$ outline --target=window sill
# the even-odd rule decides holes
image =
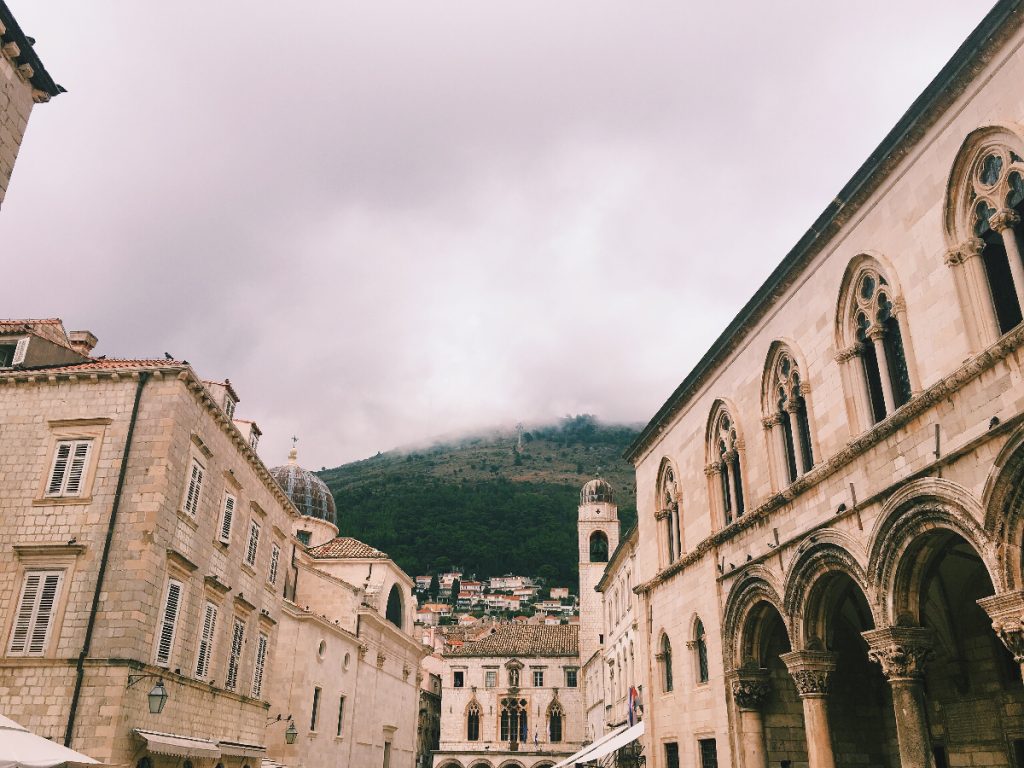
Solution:
[[[198,529],[198,521],[193,517],[183,510],[178,510],[177,513],[178,518],[195,531]]]
[[[34,499],[31,504],[36,507],[45,506],[84,505],[92,503],[92,496],[78,497],[73,497],[69,496],[63,497],[58,497],[46,497]]]
[[[250,575],[255,575],[255,570],[253,566],[248,563],[243,561],[241,564],[241,569]]]

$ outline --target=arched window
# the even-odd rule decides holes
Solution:
[[[528,742],[527,703],[525,699],[506,698],[501,700],[500,724],[499,728],[501,741],[516,742]]]
[[[469,705],[467,709],[467,741],[478,741],[480,738],[480,708],[478,703],[474,700]]]
[[[387,603],[386,612],[386,619],[401,629],[403,627],[403,604],[401,592],[397,583],[391,587]]]
[[[1024,143],[1013,131],[996,127],[987,127],[974,132],[965,141],[953,166],[946,208],[946,233],[951,246],[945,262],[953,269],[969,329],[973,324],[977,347],[984,346],[1021,323],[1024,300],[1024,263],[1021,256],[1021,217],[1024,212]]]
[[[790,484],[813,467],[814,461],[806,397],[807,387],[798,363],[790,350],[782,343],[774,343],[770,352],[765,372],[763,395],[764,418],[762,423],[770,433],[769,438],[776,460],[780,488]]]
[[[663,634],[660,643],[660,651],[655,655],[660,667],[663,691],[666,692],[671,692],[673,688],[672,653],[671,645],[667,634]]]
[[[875,259],[863,255],[852,262],[844,279],[840,313],[836,321],[840,323],[838,345],[841,350],[837,358],[844,367],[846,382],[855,392],[863,428],[877,423],[907,402],[912,397],[912,360],[907,353],[906,322],[904,302]]]
[[[659,475],[658,488],[658,507],[656,515],[661,522],[662,532],[658,535],[664,539],[664,550],[666,554],[666,564],[670,564],[682,555],[682,535],[680,519],[680,512],[679,491],[674,468],[668,459],[664,459]]]
[[[701,619],[697,618],[694,625],[694,633],[693,640],[689,644],[694,651],[695,657],[696,674],[698,683],[707,683],[709,678],[708,654],[707,649],[706,636],[703,623]]]
[[[608,543],[608,539],[605,533],[601,531],[595,531],[590,538],[590,562],[607,562],[609,554],[608,551],[609,547]]]
[[[563,731],[564,713],[558,701],[550,703],[547,713],[548,723],[548,733],[549,741],[553,743],[560,743],[563,739]]]
[[[707,472],[712,484],[712,498],[716,499],[720,510],[720,518],[725,526],[744,514],[745,506],[742,469],[742,443],[739,438],[736,423],[723,403],[719,402],[713,410],[708,433],[708,455],[709,461]]]

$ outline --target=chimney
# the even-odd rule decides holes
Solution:
[[[71,331],[68,335],[69,342],[72,348],[81,355],[88,357],[99,341],[92,332],[85,330],[78,331]]]

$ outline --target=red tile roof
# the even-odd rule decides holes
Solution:
[[[349,537],[338,537],[325,543],[308,549],[310,556],[316,559],[338,559],[353,558],[362,559],[366,558],[381,559],[388,559],[388,555],[356,539]]]
[[[444,655],[451,656],[496,657],[557,657],[578,655],[578,645],[579,627],[570,625],[548,626],[544,625],[501,624],[495,627],[492,632],[478,640],[467,642],[460,647],[451,649]]]
[[[104,370],[133,370],[141,368],[153,369],[188,366],[187,362],[183,361],[162,359],[94,359],[76,364],[66,364],[48,367],[38,367],[5,371],[1,375],[33,373],[45,374],[86,372]]]

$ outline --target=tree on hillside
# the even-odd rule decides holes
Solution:
[[[431,602],[436,602],[438,593],[440,589],[438,576],[435,572],[431,578],[431,580],[427,591],[430,598]]]
[[[453,580],[451,591],[451,602],[454,606],[457,602],[459,593],[461,589],[461,581],[457,578]]]

